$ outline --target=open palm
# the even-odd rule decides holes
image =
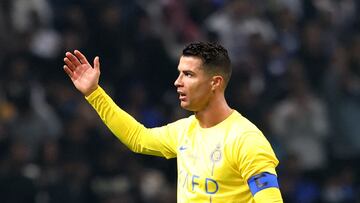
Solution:
[[[100,73],[100,68],[99,57],[95,57],[94,62],[94,67],[92,67],[83,54],[79,51],[75,49],[74,54],[66,52],[65,56],[64,61],[66,65],[64,65],[64,69],[72,81],[74,85],[80,92],[86,96],[90,95],[98,86],[99,79]]]

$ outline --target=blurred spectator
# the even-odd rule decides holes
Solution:
[[[298,32],[299,32],[298,28],[299,18],[289,10],[287,9],[282,9],[274,13],[274,19],[278,37],[277,36],[277,40],[285,52],[287,57],[292,56],[298,51],[300,45],[300,41]]]
[[[324,190],[323,188],[322,198],[324,202],[329,203],[339,203],[356,202],[356,194],[357,192],[355,186],[354,188],[355,180],[355,173],[353,169],[346,167],[342,169],[339,172],[328,177],[329,178],[325,180]]]
[[[11,16],[12,22],[14,29],[18,32],[26,32],[31,31],[35,18],[34,20],[33,16],[39,16],[38,20],[40,20],[42,24],[46,25],[50,25],[52,17],[53,13],[52,14],[52,9],[49,4],[48,1],[44,0],[13,0],[11,5]]]
[[[360,58],[359,54],[360,46],[360,38],[355,35],[350,41],[349,49],[345,49],[344,47],[338,47],[334,53],[332,60],[331,70],[326,75],[324,91],[328,102],[332,125],[333,130],[332,143],[335,158],[345,159],[357,159],[360,154],[360,138],[359,140],[360,127],[357,122],[360,118],[360,74]]]
[[[328,66],[329,55],[330,47],[331,43],[327,39],[326,34],[320,24],[315,22],[310,22],[305,24],[302,33],[301,40],[301,44],[298,55],[299,55],[300,59],[304,65],[304,73],[309,80],[310,88],[318,92],[320,91],[321,82]]]
[[[169,27],[173,30],[173,32],[177,34],[177,38],[179,42],[184,43],[199,40],[200,38],[201,33],[199,29],[190,17],[185,4],[185,1],[169,0],[168,0],[164,6],[165,16],[167,22]]]
[[[31,77],[29,73],[31,71],[29,62],[26,58],[18,57],[12,60],[9,65],[9,70],[4,81],[7,85],[4,87],[5,99],[8,100],[14,106],[11,121],[9,118],[9,129],[15,140],[21,140],[29,146],[29,152],[31,157],[34,158],[34,154],[37,150],[40,142],[48,137],[55,137],[59,135],[62,129],[59,119],[50,105],[48,105],[45,99],[44,91]]]
[[[280,166],[279,184],[282,189],[283,199],[284,197],[284,202],[295,203],[316,203],[320,202],[321,198],[321,191],[319,181],[318,179],[316,180],[311,177],[305,176],[302,169],[301,163],[296,155],[292,154],[288,154],[286,158],[282,162]]]
[[[259,8],[260,4],[253,4],[248,0],[243,1],[231,1],[223,8],[208,17],[205,22],[206,28],[211,31],[217,33],[219,40],[224,46],[228,48],[232,63],[236,66],[240,61],[244,60],[247,56],[247,43],[250,36],[254,34],[258,34],[266,43],[272,42],[276,36],[274,28],[271,23],[264,18],[263,14]]]
[[[16,202],[25,202],[34,203],[36,202],[37,188],[35,184],[34,177],[35,179],[38,173],[35,171],[36,174],[32,173],[32,169],[30,163],[31,159],[29,155],[29,149],[26,144],[21,141],[15,141],[10,143],[9,151],[8,149],[7,154],[7,158],[2,161],[0,169],[0,201],[3,202],[15,203]]]
[[[303,170],[314,171],[325,168],[327,163],[327,151],[325,143],[325,140],[328,135],[329,129],[328,119],[325,105],[311,90],[307,82],[306,77],[302,71],[302,67],[301,64],[295,63],[290,68],[288,74],[288,79],[289,91],[288,96],[277,104],[273,112],[272,121],[272,130],[274,131],[274,135],[279,136],[278,140],[282,143],[282,145],[288,154],[294,154],[299,160],[299,167]]]
[[[144,201],[144,203],[150,203],[154,202],[163,203],[172,202],[176,202],[176,195],[171,192],[171,190],[173,190],[162,173],[160,171],[156,170],[147,170],[142,173],[141,182],[140,186],[141,196]]]

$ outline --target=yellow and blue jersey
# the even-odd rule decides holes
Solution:
[[[220,123],[210,128],[202,128],[194,115],[177,121],[161,127],[153,128],[146,128],[115,104],[100,86],[99,88],[86,98],[98,113],[104,122],[117,137],[134,152],[171,158],[177,158],[178,175],[177,192],[177,203],[220,203],[224,202],[231,203],[274,202],[282,202],[279,189],[271,184],[263,184],[258,180],[269,180],[276,175],[275,167],[277,166],[278,161],[269,143],[260,130],[235,110],[230,116]],[[258,174],[266,174],[257,177]]]

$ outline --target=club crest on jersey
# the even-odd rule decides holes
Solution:
[[[215,163],[215,162],[219,162],[222,158],[222,153],[220,149],[220,145],[217,145],[217,146],[212,152],[210,156],[211,161]]]

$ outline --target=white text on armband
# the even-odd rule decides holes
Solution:
[[[211,178],[206,177],[204,178],[200,176],[196,175],[192,175],[187,173],[182,173],[184,174],[179,174],[179,187],[185,188],[186,187],[189,191],[194,192],[196,189],[198,187],[208,194],[213,194],[217,193],[219,189],[219,185],[217,181]]]

